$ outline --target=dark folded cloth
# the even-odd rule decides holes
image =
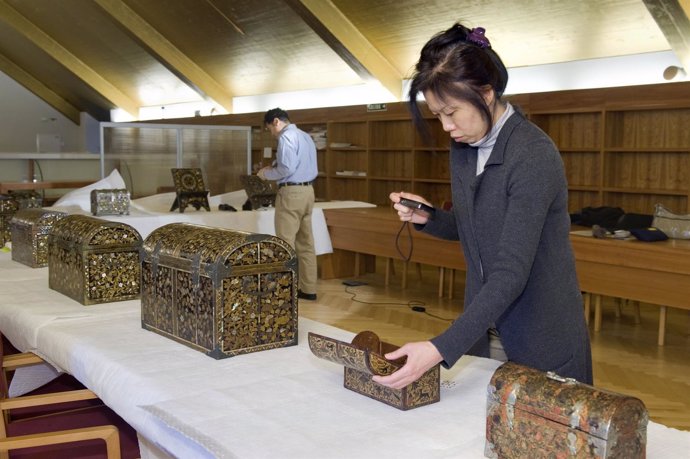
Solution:
[[[630,232],[634,237],[641,241],[650,242],[667,240],[668,236],[662,231],[657,228],[651,227],[643,228],[631,229]]]

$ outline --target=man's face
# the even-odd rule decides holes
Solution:
[[[265,126],[266,130],[270,132],[273,137],[277,137],[279,133],[278,127],[279,121],[277,118],[273,118],[275,119],[270,123],[265,124]]]

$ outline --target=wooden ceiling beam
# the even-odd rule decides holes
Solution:
[[[331,0],[284,0],[314,31],[323,40],[365,81],[377,80],[400,101],[402,98],[402,75],[366,38],[339,9],[335,6]]]
[[[0,0],[0,18],[19,33],[90,86],[114,105],[123,109],[133,116],[138,117],[138,104],[65,48],[3,0]]]
[[[687,73],[690,74],[690,0],[643,0],[645,5],[662,32]]]
[[[143,46],[164,66],[205,99],[211,99],[232,114],[232,106],[233,95],[229,92],[190,58],[182,52],[152,26],[121,0],[94,0],[102,9],[119,23],[121,27]]]
[[[70,103],[46,86],[43,83],[20,67],[4,55],[0,53],[0,70],[18,83],[23,86],[73,122],[78,125],[80,124],[80,111]]]

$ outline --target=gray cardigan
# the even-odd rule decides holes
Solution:
[[[505,122],[482,174],[476,175],[477,150],[467,145],[453,142],[450,161],[453,209],[449,212],[437,211],[436,218],[419,229],[440,238],[460,241],[467,265],[464,312],[446,331],[431,340],[444,358],[443,365],[450,368],[464,353],[488,357],[488,329],[495,325],[509,360],[545,371],[550,371],[588,383],[592,382],[591,355],[588,331],[584,318],[582,298],[577,281],[574,258],[569,240],[570,221],[567,206],[567,185],[562,160],[556,147],[546,134],[517,111]]]

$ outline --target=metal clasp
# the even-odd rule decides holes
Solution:
[[[573,378],[568,378],[560,376],[554,372],[550,371],[546,373],[546,377],[553,380],[564,383],[571,384],[576,384],[577,380]]]

